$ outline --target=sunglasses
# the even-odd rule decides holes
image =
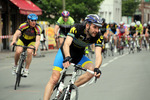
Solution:
[[[36,22],[38,20],[30,20],[31,22],[35,21]]]
[[[65,17],[65,16],[62,18],[68,18],[68,16]]]

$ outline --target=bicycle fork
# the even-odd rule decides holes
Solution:
[[[76,72],[73,72],[71,80],[70,79],[71,84],[68,85],[66,90],[65,95],[63,100],[66,100],[68,94],[71,95],[68,93],[71,93],[70,88],[71,90],[71,85],[75,83],[76,76],[77,72],[76,68],[75,71]]]

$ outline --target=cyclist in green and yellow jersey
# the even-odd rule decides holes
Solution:
[[[70,13],[67,11],[63,11],[61,15],[62,15],[58,20],[56,23],[54,31],[55,35],[55,40],[58,36],[59,44],[59,48],[61,46],[63,42],[65,37],[66,37],[68,32],[69,32],[72,25],[74,25],[74,20],[71,16],[70,18]],[[59,30],[59,34],[58,32]]]
[[[140,48],[142,47],[142,39],[143,31],[143,27],[140,21],[137,21],[135,26],[136,28],[136,36],[139,36],[139,40]]]

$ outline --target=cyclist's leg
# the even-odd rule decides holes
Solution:
[[[15,66],[17,66],[18,61],[20,57],[20,55],[23,50],[23,48],[18,46],[16,47],[15,58]],[[21,45],[24,46],[24,44],[20,39],[17,41],[17,45]]]
[[[62,63],[63,65],[63,56],[61,51],[60,48],[56,56],[54,61],[54,65],[52,66],[54,66],[52,74],[45,88],[44,96],[43,100],[49,100],[53,91],[53,89],[55,85],[58,81],[60,77],[60,71],[62,71],[63,67]]]
[[[59,36],[59,48],[60,48],[64,40],[65,36],[65,35],[61,33]]]
[[[93,71],[94,69],[94,65],[90,59],[83,55],[83,56],[79,63],[78,64],[82,65],[82,67],[86,68]],[[90,73],[87,72],[85,73],[78,78],[78,80],[76,80],[75,85],[78,86],[79,86],[85,83],[91,79],[94,75],[93,75]]]
[[[27,54],[26,63],[26,67],[24,68],[29,69],[29,66],[32,60],[33,49],[27,49]],[[29,47],[34,48],[35,44],[35,42],[30,42],[28,45]]]

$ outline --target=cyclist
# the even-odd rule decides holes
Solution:
[[[136,25],[136,36],[139,36],[139,39],[140,49],[141,51],[142,43],[142,39],[143,31],[143,27],[140,21],[137,21],[135,27]]]
[[[89,14],[85,19],[85,23],[75,24],[74,27],[72,27],[66,38],[64,43],[59,50],[55,58],[54,65],[52,66],[54,66],[51,78],[50,79],[46,86],[44,96],[44,100],[49,100],[53,90],[53,88],[59,79],[60,75],[60,71],[64,68],[67,68],[70,64],[70,59],[72,63],[79,64],[88,69],[93,70],[94,70],[95,74],[95,77],[100,77],[101,70],[100,72],[99,68],[102,62],[102,57],[101,52],[102,48],[103,36],[99,33],[99,29],[101,26],[102,21],[100,17],[98,15],[94,14]],[[95,67],[91,60],[84,55],[84,51],[86,46],[91,44],[95,43],[95,52],[96,58],[95,63]],[[79,86],[83,84],[89,80],[93,77],[93,75],[87,72],[85,74],[81,75],[77,81],[75,83],[76,86]]]
[[[149,50],[149,40],[150,28],[150,20],[147,25],[146,31],[144,32],[146,32],[145,35],[147,42],[147,47]]]
[[[133,38],[134,43],[135,43],[136,31],[135,22],[133,22],[130,24],[129,31],[129,36],[128,40],[129,42],[128,42],[130,46],[130,38]]]
[[[10,45],[12,46],[15,42],[16,43],[17,38],[19,37],[18,42],[17,40],[17,45],[27,46],[32,47],[34,48],[35,45],[35,53],[34,55],[33,52],[33,50],[31,49],[27,49],[27,54],[26,65],[23,75],[27,77],[29,73],[29,66],[31,62],[32,58],[32,53],[35,57],[35,55],[40,43],[40,35],[42,30],[41,29],[40,25],[35,22],[38,20],[38,16],[35,14],[32,13],[27,16],[27,21],[21,24],[17,30],[16,31],[14,35],[13,34],[13,39]],[[15,64],[13,68],[12,66],[12,74],[15,74],[16,72],[18,61],[20,57],[20,55],[23,50],[23,48],[18,46],[17,48],[16,46],[15,59]]]
[[[67,11],[63,11],[60,18],[57,20],[54,31],[55,35],[55,40],[58,36],[59,42],[59,48],[61,46],[63,42],[65,37],[69,31],[72,25],[74,25],[74,19],[71,17],[69,12]],[[58,33],[59,30],[59,35]]]
[[[116,38],[117,33],[117,29],[118,27],[116,23],[112,20],[111,22],[110,20],[109,27],[109,39],[110,41],[110,36],[113,35],[114,37],[113,38],[115,47],[114,48],[114,52],[117,52],[117,47],[116,49],[117,45],[117,36]]]
[[[117,46],[120,47],[121,39],[122,37],[123,39],[124,45],[125,43],[125,39],[127,34],[128,36],[128,31],[127,26],[124,25],[124,22],[121,21],[119,24],[120,25],[117,30],[117,34],[119,38],[118,41],[119,39],[118,44]]]

